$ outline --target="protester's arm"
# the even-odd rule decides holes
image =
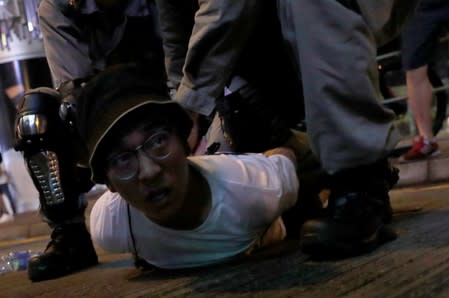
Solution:
[[[294,154],[290,149],[282,147],[278,147],[261,154],[253,154],[237,156],[237,160],[241,160],[237,163],[238,169],[230,171],[232,174],[232,181],[239,184],[245,184],[250,185],[252,200],[246,198],[246,202],[253,204],[249,208],[258,214],[256,222],[271,222],[286,210],[296,203],[299,187],[299,182],[296,169],[296,159]],[[225,166],[223,170],[228,170]]]
[[[160,16],[161,28],[168,69],[175,81],[179,81],[179,85],[175,99],[189,110],[205,115],[209,115],[215,107],[215,100],[223,91],[225,85],[229,79],[243,47],[252,31],[259,12],[260,3],[256,0],[198,1],[199,7],[195,14],[193,28],[187,41],[186,31],[190,32],[190,28],[180,27],[189,22],[183,18],[182,7],[179,3],[184,1],[172,0],[157,0]],[[183,66],[183,76],[180,78],[180,70]]]
[[[116,193],[106,191],[95,203],[91,211],[90,218],[90,230],[93,242],[105,250],[119,253],[132,252],[132,245],[129,240],[129,228],[126,202]]]
[[[297,166],[297,162],[295,154],[290,148],[284,147],[278,147],[266,151],[265,150],[264,155],[268,157],[274,155],[282,155],[286,157],[291,160],[295,167],[296,170]]]
[[[284,147],[278,147],[267,151],[263,154],[272,160],[273,168],[278,179],[280,187],[280,197],[278,209],[278,216],[296,203],[298,193],[300,185],[299,183],[297,159],[295,153],[290,148]],[[288,161],[285,160],[286,157]]]
[[[40,26],[42,32],[46,56],[56,87],[62,83],[76,79],[83,78],[89,74],[91,62],[89,57],[88,42],[87,38],[82,31],[75,23],[72,19],[62,13],[61,8],[55,3],[57,1],[41,0],[38,11]]]

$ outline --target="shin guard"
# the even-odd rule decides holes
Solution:
[[[44,87],[28,91],[25,95],[16,120],[16,149],[23,152],[32,179],[40,195],[41,212],[50,223],[57,223],[83,220],[83,214],[86,205],[81,193],[88,191],[92,185],[88,178],[89,170],[77,167],[80,143],[71,124],[61,120],[59,113],[61,98],[59,93],[53,89]]]

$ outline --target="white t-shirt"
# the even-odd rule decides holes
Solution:
[[[138,210],[130,206],[132,228],[135,240],[136,250],[139,256],[157,267],[170,269],[202,266],[225,261],[249,249],[275,220],[287,209],[294,205],[297,199],[299,184],[293,163],[284,155],[274,155],[267,157],[261,154],[251,154],[247,155],[217,155],[188,157],[189,161],[208,181],[212,196],[211,210],[205,221],[198,227],[192,230],[176,230],[160,226],[154,223]],[[126,201],[117,193],[106,192],[98,199],[91,212],[90,227],[93,241],[107,251],[123,253],[134,252],[128,221]]]

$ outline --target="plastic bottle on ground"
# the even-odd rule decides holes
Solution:
[[[0,256],[0,275],[10,272],[15,271],[21,271],[27,268],[28,261],[31,257],[41,254],[38,252],[34,252],[31,250],[24,250],[18,251],[11,252],[6,255]]]

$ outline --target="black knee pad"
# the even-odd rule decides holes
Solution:
[[[41,211],[51,221],[58,221],[72,216],[76,216],[80,209],[79,196],[91,187],[92,183],[87,179],[87,175],[80,174],[80,170],[77,166],[77,162],[80,152],[80,142],[71,124],[62,121],[59,115],[61,100],[60,94],[54,89],[44,87],[30,90],[25,93],[23,101],[16,118],[16,149],[24,152],[24,156],[32,179],[40,194]]]

